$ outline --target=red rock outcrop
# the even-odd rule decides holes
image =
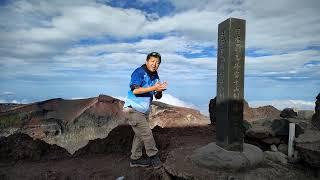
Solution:
[[[33,138],[43,140],[50,144],[55,144],[65,148],[71,153],[86,145],[91,140],[107,137],[109,132],[116,127],[127,123],[128,116],[122,111],[124,102],[109,96],[101,95],[97,97],[73,100],[65,100],[60,98],[43,101],[10,108],[3,112],[0,112],[0,136],[8,136],[17,133],[22,133],[27,134]],[[156,126],[165,127],[179,127],[204,125],[209,124],[209,119],[198,111],[192,109],[173,106],[158,102],[153,102],[150,117],[150,125],[152,128]]]
[[[203,115],[198,111],[193,109],[187,108],[168,105],[164,103],[160,102],[153,102],[150,115],[150,125],[152,128],[156,126],[165,127],[178,127],[193,126],[197,126],[206,125],[210,124],[209,118]]]
[[[274,107],[270,105],[260,107],[256,108],[253,108],[249,107],[248,103],[245,100],[244,107],[244,119],[250,122],[255,121],[261,119],[271,119],[269,120],[280,118],[280,111]]]

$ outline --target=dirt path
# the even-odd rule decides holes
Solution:
[[[128,157],[123,154],[111,154],[107,155],[97,155],[93,157],[89,157],[73,158],[54,161],[34,162],[29,162],[25,161],[19,162],[11,166],[0,167],[0,179],[68,179],[116,179],[119,177],[125,177],[125,179],[139,179],[142,177],[150,177],[155,174],[152,169],[130,168],[128,161]]]

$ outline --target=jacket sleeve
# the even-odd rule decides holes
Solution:
[[[133,92],[133,90],[138,88],[141,87],[142,87],[144,78],[143,79],[143,74],[140,70],[139,72],[139,69],[137,69],[132,73],[131,78],[130,84],[130,88]]]

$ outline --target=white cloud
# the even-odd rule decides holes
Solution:
[[[6,91],[4,93],[3,91],[0,95],[1,96],[6,96],[15,95],[15,93],[14,92]]]
[[[92,98],[90,97],[73,97],[69,98],[72,100],[76,100],[83,99]]]
[[[181,32],[188,31],[192,28],[194,30],[191,36],[196,37],[202,34],[203,37],[214,37],[214,39],[208,38],[215,42],[218,24],[229,17],[241,18],[246,20],[246,46],[250,48],[267,50],[270,52],[285,52],[289,50],[295,50],[304,48],[313,45],[320,46],[320,36],[318,32],[320,31],[320,18],[319,13],[320,3],[316,0],[312,0],[305,2],[297,0],[285,0],[280,2],[275,0],[264,2],[252,0],[241,1],[227,0],[228,1],[220,0],[211,1],[205,0],[197,0],[185,1],[171,0],[175,6],[179,13],[174,16],[167,19],[163,26],[170,24],[167,28],[172,28],[176,31]],[[191,25],[186,22],[196,22]],[[165,21],[164,18],[158,21]]]
[[[251,1],[209,1],[205,0],[199,1],[178,1],[172,0],[177,10],[172,16],[166,16],[151,20],[147,18],[148,14],[140,10],[116,8],[92,1],[45,1],[41,2],[31,1],[17,1],[6,7],[2,7],[2,17],[10,16],[13,20],[0,19],[1,26],[7,27],[1,33],[1,52],[18,56],[25,55],[32,56],[63,52],[66,48],[82,39],[108,36],[122,39],[123,38],[144,37],[158,33],[173,33],[182,36],[192,44],[192,40],[209,43],[216,47],[217,25],[228,17],[239,17],[247,20],[247,47],[257,49],[257,53],[262,52],[283,52],[301,49],[314,45],[320,45],[320,17],[318,13],[320,6],[318,1],[310,1],[301,3],[300,1],[286,1],[270,3]],[[168,41],[166,50],[173,50],[180,42]],[[147,50],[155,48],[151,45],[147,46],[150,41],[146,40],[138,44]],[[114,49],[120,48],[127,45],[119,43]],[[151,40],[150,44],[158,45]]]
[[[57,79],[62,84],[77,81],[84,84],[82,80],[102,78],[115,84],[128,79],[131,72],[144,62],[146,53],[155,50],[161,52],[163,59],[159,72],[162,80],[169,81],[170,86],[176,88],[187,83],[192,85],[215,84],[216,68],[216,57],[185,56],[208,51],[212,47],[216,47],[218,23],[229,17],[239,17],[247,20],[246,46],[256,54],[267,55],[260,57],[246,57],[246,76],[255,78],[256,82],[249,84],[250,87],[263,86],[260,90],[265,89],[267,97],[278,96],[288,93],[286,89],[291,88],[297,92],[289,92],[298,96],[298,91],[302,92],[304,87],[308,91],[319,85],[320,70],[320,54],[317,48],[310,50],[309,46],[320,46],[320,30],[319,1],[275,1],[271,2],[222,0],[211,1],[205,0],[195,0],[185,1],[171,0],[177,9],[169,15],[160,17],[155,14],[150,14],[142,10],[117,8],[92,0],[65,1],[61,0],[51,1],[21,0],[17,1],[9,1],[8,6],[0,6],[0,56],[1,78],[9,81],[17,79],[26,81],[30,78],[49,83]],[[82,40],[96,41],[100,44],[92,43],[78,43]],[[258,82],[271,82],[273,87],[268,87]],[[147,4],[158,0],[140,0]],[[160,35],[162,39],[152,39],[153,35]],[[181,98],[187,94],[181,91]],[[139,42],[130,42],[133,38]],[[277,93],[271,91],[277,88]],[[194,85],[186,88],[192,89]]]
[[[13,99],[15,100],[10,100],[0,99],[0,103],[10,103],[19,104],[23,104],[32,103],[27,100],[28,99],[17,100]]]
[[[145,25],[142,30],[143,34],[163,33],[176,32],[191,39],[196,40],[200,40],[206,42],[211,42],[216,45],[217,27],[218,22],[223,20],[223,15],[215,12],[203,11],[192,10],[183,12],[170,16],[161,18],[156,21],[153,21],[146,24]]]
[[[165,103],[171,105],[175,106],[184,107],[195,109],[197,109],[197,107],[191,103],[186,102],[180,99],[169,94],[164,93],[161,99],[156,100],[155,98],[154,101],[157,101]],[[120,96],[114,96],[114,98],[121,99],[119,100],[125,101],[126,97]]]
[[[122,101],[125,101],[126,97],[120,96],[113,96],[113,97]]]
[[[154,99],[154,101],[158,101],[161,102],[175,106],[185,107],[190,108],[197,109],[197,108],[194,104],[183,101],[180,99],[169,94],[165,94],[165,93],[163,94],[161,99]],[[126,97],[120,96],[114,96],[114,98],[121,99],[119,100],[125,101]]]
[[[314,110],[315,104],[316,103],[311,101],[297,100],[272,100],[268,101],[250,101],[249,104],[252,107],[258,107],[267,105],[271,105],[275,107],[280,110],[282,110],[285,108],[294,108],[300,110]]]
[[[20,105],[20,102],[16,100],[12,100],[11,103],[15,103],[18,104],[19,103]]]
[[[75,77],[80,77],[78,72],[82,71],[91,72],[90,74],[83,74],[80,76],[93,77],[113,78],[129,77],[133,70],[141,65],[145,63],[146,54],[138,53],[111,53],[98,56],[83,55],[80,53],[57,56],[53,58],[51,63],[28,63],[22,64],[18,61],[15,63],[13,62],[9,63],[2,62],[9,66],[0,73],[7,77],[25,77],[30,76],[42,78],[57,78],[61,77],[70,78],[72,74]],[[162,53],[162,62],[158,73],[161,75],[161,79],[169,81],[172,80],[195,80],[212,78],[215,76],[216,62],[214,58],[207,57],[203,58],[189,58],[173,53]],[[11,71],[12,67],[16,69],[16,71]]]
[[[204,48],[212,47],[212,44],[188,39],[184,37],[169,36],[159,40],[155,39],[143,39],[140,41],[132,43],[112,43],[108,44],[88,45],[81,46],[68,49],[66,52],[69,55],[96,55],[102,53],[125,53],[123,52],[132,53],[143,53],[145,54],[156,50],[161,53],[191,53],[189,54],[197,53],[201,53]]]
[[[314,60],[320,60],[320,51],[316,50],[303,50],[301,51],[296,51],[283,54],[279,55],[274,55],[258,57],[246,57],[245,63],[246,73],[247,75],[262,76],[274,76],[283,79],[290,79],[293,77],[301,79],[315,78],[320,76],[319,66],[311,65],[313,66],[306,66],[307,63]]]
[[[185,107],[190,108],[197,109],[197,107],[191,103],[190,103],[183,101],[180,99],[169,94],[166,94],[164,93],[161,99],[157,100],[154,101],[157,101],[162,102],[168,104],[176,106]]]
[[[24,28],[18,28],[11,31],[2,31],[1,39],[3,43],[0,43],[2,54],[9,54],[19,56],[28,56],[61,53],[71,44],[86,38],[98,38],[101,36],[107,36],[123,38],[128,37],[136,37],[154,34],[155,33],[165,33],[176,32],[184,38],[176,37],[168,37],[161,40],[151,40],[145,39],[136,43],[121,43],[89,46],[85,47],[72,48],[67,51],[67,54],[81,54],[105,52],[117,53],[130,52],[135,52],[144,53],[156,49],[167,53],[186,52],[197,52],[195,43],[203,45],[198,49],[209,46],[216,46],[217,24],[223,20],[233,14],[238,14],[248,18],[247,23],[247,46],[257,49],[256,53],[277,51],[285,49],[291,49],[304,48],[307,46],[320,44],[320,37],[317,30],[320,30],[320,23],[312,23],[312,28],[305,23],[320,22],[320,18],[314,14],[314,6],[318,5],[316,2],[313,7],[307,3],[303,3],[299,9],[304,13],[315,19],[310,20],[292,13],[297,11],[289,6],[295,6],[300,2],[290,3],[280,3],[275,7],[269,3],[256,3],[252,1],[239,2],[235,4],[235,1],[192,1],[188,2],[172,1],[178,10],[173,16],[166,16],[159,19],[150,21],[146,19],[146,14],[140,10],[115,8],[90,1],[89,2],[83,1],[69,3],[62,1],[36,3],[32,1],[18,1],[11,6],[7,7],[6,12],[17,11],[25,15],[25,18],[32,19]],[[292,15],[292,20],[288,20],[288,16],[272,16],[276,12]],[[3,26],[9,26],[10,22],[2,20]],[[47,22],[40,24],[35,24],[33,20]],[[256,7],[263,9],[266,14],[262,14],[260,9],[258,12]],[[14,20],[20,19],[13,14]],[[272,26],[264,26],[267,24],[275,24]],[[274,27],[278,27],[280,31],[276,31]],[[307,7],[312,9],[308,11]],[[40,15],[44,15],[42,19]]]
[[[123,38],[128,37],[133,37],[137,35],[146,20],[144,13],[141,11],[133,9],[127,9],[115,8],[101,4],[95,3],[92,1],[85,4],[81,2],[70,3],[46,1],[39,3],[35,3],[32,1],[19,1],[2,9],[4,15],[12,15],[12,19],[24,24],[23,26],[15,26],[4,19],[0,19],[1,25],[7,28],[0,31],[2,35],[0,39],[1,52],[8,54],[24,55],[27,51],[29,56],[38,56],[46,53],[63,51],[65,47],[82,39],[93,37],[94,38],[102,36],[106,36]],[[45,23],[35,23],[35,21],[45,21]],[[21,21],[21,19],[25,19],[27,23]],[[22,49],[22,51],[15,51],[18,49]],[[49,12],[45,12],[48,8]],[[56,10],[49,10],[51,8]]]
[[[0,73],[7,77],[25,77],[26,75],[45,78],[70,77],[70,73],[74,73],[74,77],[80,77],[77,73],[81,70],[92,73],[85,75],[86,77],[119,78],[128,77],[133,70],[143,64],[147,55],[143,53],[128,52],[124,53],[119,52],[115,53],[109,53],[98,56],[82,54],[79,47],[79,52],[72,51],[74,53],[54,57],[51,63],[38,63],[34,64],[28,63],[20,63],[20,61],[13,61],[6,63],[8,67]],[[246,64],[245,68],[246,76],[269,77],[283,80],[288,79],[306,80],[315,79],[320,76],[319,66],[315,65],[304,65],[314,59],[320,59],[320,55],[318,51],[314,50],[305,50],[279,55],[274,55],[259,57],[246,57]],[[171,81],[186,81],[209,80],[213,82],[216,76],[216,57],[193,58],[189,58],[173,53],[162,53],[162,63],[159,70],[159,73],[162,80]],[[17,71],[11,71],[13,67]],[[68,71],[69,75],[64,72]]]

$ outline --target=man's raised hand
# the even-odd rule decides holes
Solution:
[[[163,91],[167,89],[167,82],[162,83],[158,82],[154,85],[155,91]]]

